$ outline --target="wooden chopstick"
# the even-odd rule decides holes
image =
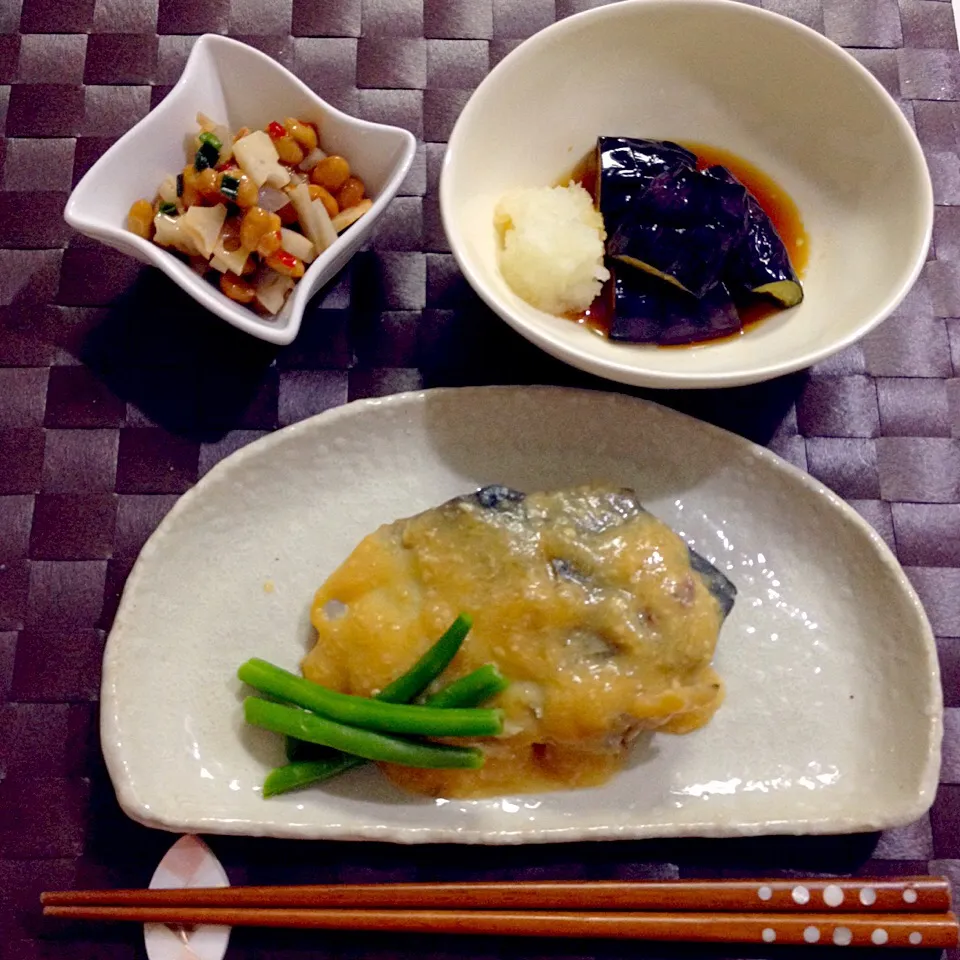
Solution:
[[[229,908],[202,908],[171,905],[163,907],[97,906],[45,906],[44,914],[62,918],[290,928],[420,933],[473,934],[542,937],[577,937],[723,943],[913,947],[942,949],[958,946],[958,921],[952,913],[926,914],[767,913],[623,912],[416,910],[379,909]]]
[[[938,913],[951,909],[950,885],[944,877],[920,876],[902,878],[705,880],[584,882],[580,881],[375,884],[353,884],[158,890],[106,890],[46,892],[40,898],[45,906],[202,907],[435,909],[486,910],[658,911],[816,913],[842,909],[844,913]]]
[[[45,915],[71,919],[424,933],[483,934],[541,937],[588,937],[695,942],[943,948],[958,945],[958,924],[950,909],[950,887],[946,878],[921,876],[904,878],[719,880],[486,883],[358,884],[156,890],[51,891],[41,895]]]

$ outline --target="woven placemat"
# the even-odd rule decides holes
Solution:
[[[11,958],[124,958],[142,954],[137,930],[52,925],[38,917],[36,893],[51,887],[144,884],[172,837],[136,826],[119,812],[101,760],[96,727],[100,656],[121,589],[138,549],[177,497],[225,455],[265,433],[351,399],[440,384],[550,382],[612,388],[544,357],[483,308],[456,269],[440,225],[436,190],[445,139],[474,85],[520,41],[553,21],[598,4],[580,0],[0,0],[0,470],[0,897],[0,953]],[[947,712],[942,784],[930,817],[878,837],[619,843],[496,849],[402,848],[213,838],[234,882],[553,877],[670,877],[699,875],[940,872],[960,880],[960,378],[960,62],[950,2],[938,0],[764,0],[762,6],[796,18],[844,45],[881,80],[918,131],[933,175],[937,206],[934,245],[919,283],[894,317],[860,343],[807,373],[756,387],[697,394],[646,394],[763,442],[847,498],[893,547],[923,599],[939,639]],[[197,33],[226,32],[266,51],[347,112],[407,127],[422,140],[411,172],[370,245],[311,307],[298,341],[282,350],[249,339],[204,313],[160,274],[70,232],[60,215],[70,188],[114,140],[158,103],[176,80]],[[634,945],[508,944],[236,932],[232,956],[598,956],[645,953]]]

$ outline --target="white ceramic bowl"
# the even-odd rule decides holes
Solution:
[[[919,143],[893,99],[853,57],[815,32],[785,17],[729,0],[628,0],[563,20],[520,45],[487,76],[466,105],[452,133],[441,176],[440,195],[444,228],[460,267],[476,291],[509,324],[548,353],[585,370],[623,383],[670,388],[731,386],[759,381],[809,366],[858,339],[889,315],[909,290],[924,263],[932,229],[932,188]],[[804,276],[805,301],[731,340],[683,350],[611,343],[575,323],[534,310],[511,291],[499,273],[492,212],[499,197],[510,188],[554,183],[591,149],[598,135],[626,135],[700,142],[731,150],[769,173],[797,203],[810,239],[810,260]]]
[[[290,343],[298,333],[305,306],[313,293],[334,277],[365,241],[410,169],[416,146],[415,137],[406,130],[350,117],[328,104],[285,68],[250,46],[216,35],[203,35],[196,41],[180,80],[164,100],[105,153],[76,186],[65,207],[65,219],[76,230],[160,269],[209,310],[243,331],[276,344]],[[346,156],[373,200],[373,208],[312,263],[276,318],[265,318],[229,299],[174,255],[125,229],[128,208],[137,198],[152,198],[164,176],[183,169],[185,136],[195,130],[198,110],[234,129],[244,126],[257,127],[288,115],[319,123],[324,150]]]

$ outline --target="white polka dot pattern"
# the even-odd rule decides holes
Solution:
[[[887,943],[889,938],[886,930],[882,928],[876,928],[871,935],[871,941],[876,945],[881,946]]]
[[[848,946],[852,941],[852,933],[850,929],[844,926],[839,926],[834,929],[832,937],[833,943],[838,946]]]
[[[810,899],[810,894],[808,888],[802,885],[798,885],[793,888],[791,895],[794,902],[800,905],[804,905],[808,903]]]
[[[823,890],[823,899],[825,904],[830,907],[838,907],[843,903],[844,897],[844,892],[837,884],[830,884]]]

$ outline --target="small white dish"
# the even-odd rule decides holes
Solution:
[[[296,337],[308,299],[322,286],[331,280],[366,240],[409,171],[415,153],[416,139],[407,130],[354,118],[332,107],[280,64],[248,45],[209,33],[196,40],[180,80],[161,103],[108,150],[84,176],[68,199],[64,215],[71,227],[141,261],[158,267],[203,306],[246,333],[276,344],[287,344]],[[152,199],[165,176],[183,169],[185,136],[196,130],[196,113],[202,112],[233,129],[261,126],[289,115],[318,123],[323,149],[346,156],[374,202],[372,208],[311,264],[276,317],[266,318],[231,300],[166,249],[133,234],[125,226],[131,203],[140,198]]]
[[[919,142],[899,108],[877,80],[848,53],[807,27],[771,12],[731,0],[626,0],[567,18],[524,42],[493,69],[466,104],[451,135],[440,182],[441,212],[450,247],[467,279],[485,302],[516,330],[550,354],[581,369],[623,383],[662,388],[707,388],[753,383],[810,366],[855,341],[890,315],[912,286],[927,256],[933,221],[932,187]],[[598,135],[619,135],[691,141],[731,150],[768,174],[796,201],[810,239],[810,260],[803,278],[806,300],[730,340],[683,349],[628,345],[605,340],[581,325],[536,310],[513,293],[499,272],[492,211],[507,189],[552,184],[566,174],[594,145]]]
[[[128,580],[103,661],[101,741],[110,775],[126,814],[150,826],[192,832],[405,842],[513,843],[694,835],[795,834],[877,830],[913,821],[931,805],[937,782],[942,724],[941,692],[933,637],[919,600],[887,547],[856,513],[816,481],[748,441],[657,405],[618,395],[557,389],[492,387],[415,393],[353,403],[272,434],[225,459],[179,501],[145,546]],[[281,738],[243,724],[237,666],[256,655],[295,670],[313,640],[308,613],[315,590],[368,531],[494,481],[528,491],[606,479],[635,488],[647,505],[736,582],[739,598],[720,636],[715,665],[727,684],[727,700],[708,726],[687,737],[659,735],[607,784],[595,789],[473,800],[438,801],[401,794],[370,766],[315,788],[264,801],[260,792],[266,771],[284,761]]]

